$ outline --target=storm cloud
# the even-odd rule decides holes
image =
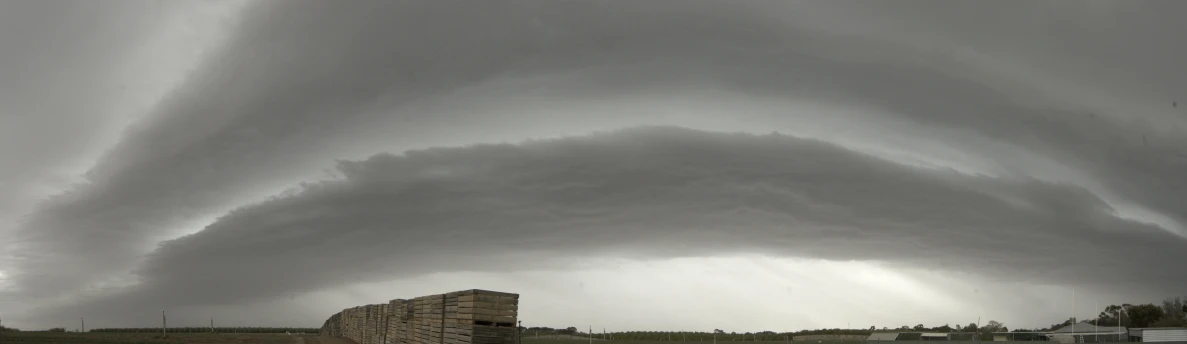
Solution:
[[[876,261],[911,267],[959,271],[1003,281],[1063,285],[1088,285],[1097,290],[1152,289],[1170,293],[1187,275],[1167,273],[1163,264],[1187,257],[1181,249],[1187,240],[1158,227],[1118,218],[1116,210],[1084,188],[1026,178],[996,178],[901,165],[824,142],[776,134],[763,135],[716,133],[669,127],[644,127],[587,136],[524,143],[428,149],[338,163],[343,179],[303,184],[300,190],[231,212],[198,233],[162,243],[138,271],[142,283],[131,292],[139,302],[205,305],[268,300],[283,295],[302,294],[340,286],[343,281],[376,282],[440,272],[565,269],[581,258],[614,257],[642,260],[756,253],[814,259]]]
[[[4,128],[26,128],[5,147],[37,142],[40,128],[70,122],[55,154],[4,154],[3,185],[34,186],[36,177],[69,161],[80,178],[32,207],[46,192],[3,198],[15,226],[3,271],[10,294],[104,307],[129,304],[153,305],[185,294],[193,307],[263,301],[294,293],[325,292],[346,283],[379,282],[447,271],[508,271],[567,268],[582,259],[612,256],[648,260],[754,253],[842,261],[878,261],[902,267],[971,272],[1005,281],[1094,287],[1112,292],[1171,292],[1187,278],[1159,267],[1183,258],[1187,205],[1179,201],[1187,186],[1187,113],[1171,103],[1187,98],[1187,76],[1177,63],[1187,59],[1179,2],[910,2],[891,5],[844,1],[748,2],[696,1],[524,1],[481,3],[453,1],[259,1],[235,5],[234,15],[210,16],[226,37],[204,50],[174,86],[150,102],[142,99],[111,106],[110,113],[133,112],[139,101],[152,107],[135,121],[85,116],[96,123],[29,119],[36,112],[13,108]],[[97,58],[64,75],[90,80],[116,80],[115,76],[87,76],[108,60]],[[58,82],[34,92],[45,99],[63,99]],[[77,51],[118,52],[123,46],[96,44]],[[300,266],[304,274],[271,272],[277,266]],[[36,169],[8,168],[27,155]],[[125,2],[126,12],[145,11],[146,2]],[[79,146],[115,142],[84,153]],[[51,37],[16,37],[42,43]]]
[[[1187,275],[1167,275],[1160,263],[1185,257],[1180,249],[1187,241],[1160,228],[1117,218],[1115,210],[1082,188],[1027,179],[990,178],[900,165],[820,142],[779,135],[718,134],[675,128],[647,127],[591,136],[525,143],[411,151],[399,156],[379,155],[364,161],[339,163],[345,179],[305,185],[297,194],[238,209],[196,234],[163,243],[142,271],[148,281],[171,281],[173,288],[229,290],[218,297],[231,300],[237,292],[260,297],[278,291],[272,284],[252,283],[254,279],[287,285],[319,288],[318,281],[334,281],[377,272],[383,278],[442,271],[505,269],[533,264],[543,256],[563,263],[570,256],[665,258],[758,252],[835,260],[885,260],[913,266],[985,266],[1001,278],[1064,284],[1088,284],[1101,269],[1117,282],[1162,280],[1170,285],[1187,282]],[[309,270],[292,280],[259,272],[286,262]],[[252,285],[267,285],[255,294]],[[1070,270],[1064,262],[1079,261]]]

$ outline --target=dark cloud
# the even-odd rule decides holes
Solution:
[[[47,193],[69,185],[77,159],[88,156],[91,147],[106,137],[105,129],[118,127],[125,114],[114,111],[111,99],[119,94],[116,79],[122,57],[146,34],[137,30],[149,21],[151,11],[124,3],[103,4],[80,2],[11,2],[0,4],[0,49],[4,50],[4,61],[0,65],[0,191],[0,234],[22,213],[29,210],[29,204]]]
[[[1087,283],[1085,271],[1110,270],[1137,280],[1181,281],[1181,276],[1156,277],[1155,263],[1177,258],[1187,211],[1178,199],[1187,187],[1187,123],[1167,105],[1187,88],[1177,61],[1185,60],[1180,2],[1073,3],[897,2],[892,6],[845,1],[755,2],[693,1],[511,1],[480,3],[456,1],[336,2],[296,0],[254,2],[227,41],[100,158],[86,175],[86,183],[40,205],[19,231],[12,281],[28,295],[57,296],[138,267],[143,284],[110,300],[142,301],[186,292],[198,302],[225,303],[328,287],[340,280],[358,281],[362,271],[381,271],[376,280],[444,270],[539,266],[539,254],[573,257],[617,254],[646,258],[756,251],[840,260],[869,259],[948,269],[960,266],[1014,280]],[[346,180],[305,185],[299,195],[265,201],[227,215],[200,233],[171,242],[144,258],[151,244],[197,228],[179,228],[308,179],[332,161],[431,146],[503,141],[646,124],[673,124],[700,129],[792,132],[821,141],[711,134],[674,129],[648,129],[534,144],[432,149],[341,164]],[[291,259],[317,274],[252,275]],[[977,176],[897,165],[870,156],[903,162],[902,155]],[[447,236],[458,230],[484,245],[457,246]],[[590,110],[593,104],[620,104],[634,111]],[[796,107],[805,102],[825,103],[819,108]],[[1120,220],[1115,214],[1157,225]]]
[[[1028,179],[998,179],[900,165],[823,142],[780,135],[725,134],[666,127],[645,127],[581,137],[523,143],[428,149],[339,163],[344,179],[304,184],[300,192],[237,209],[198,233],[163,243],[139,271],[142,284],[126,294],[128,304],[185,304],[214,304],[252,302],[339,286],[343,283],[384,280],[448,271],[504,271],[565,267],[575,258],[608,256],[651,259],[760,252],[774,255],[839,260],[868,260],[980,275],[1000,281],[1080,285],[1106,290],[1167,291],[1187,281],[1187,276],[1165,270],[1166,264],[1187,258],[1182,249],[1187,241],[1162,229],[1117,218],[1109,206],[1083,188]]]
[[[599,39],[606,34],[617,40],[630,39],[640,42],[662,39],[662,26],[652,24],[652,38],[615,35],[615,25],[579,19],[615,15],[620,9],[600,4],[556,6],[532,2],[478,5],[456,2],[363,2],[348,6],[317,1],[263,2],[250,8],[242,27],[220,51],[205,61],[183,86],[161,102],[149,118],[133,127],[86,175],[88,183],[46,203],[29,220],[20,236],[19,282],[30,292],[57,293],[80,283],[125,269],[143,252],[140,248],[172,232],[169,228],[228,206],[244,194],[275,192],[272,187],[310,176],[309,172],[344,153],[334,146],[354,127],[345,127],[364,105],[383,94],[387,102],[399,102],[434,95],[491,77],[516,65],[538,72],[549,69],[522,65],[531,55],[543,55],[570,67],[584,65],[585,47],[565,39]],[[548,39],[530,18],[551,9],[561,11],[549,18],[577,33]],[[675,13],[662,14],[663,5],[636,5],[627,17],[641,21],[652,13],[690,26]],[[432,128],[407,127],[364,137],[372,140],[408,132],[442,132],[451,125]],[[691,7],[706,16],[726,6],[714,5],[709,8]],[[49,266],[66,266],[68,271],[50,270]]]

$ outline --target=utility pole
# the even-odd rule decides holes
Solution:
[[[592,325],[589,325],[588,340],[590,344],[592,344]]]
[[[83,318],[80,318],[80,333],[86,332],[85,331],[85,322]]]
[[[979,325],[980,321],[980,317],[978,317],[977,324],[974,331],[974,341],[976,342],[980,342],[980,335],[979,333],[980,329]]]
[[[210,333],[214,333],[213,319],[211,316],[210,321]]]
[[[162,311],[162,336],[163,338],[167,337],[167,327],[166,316],[165,311]]]

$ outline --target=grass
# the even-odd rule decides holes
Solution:
[[[34,343],[57,344],[198,344],[290,344],[294,343],[293,337],[282,333],[278,334],[186,333],[171,334],[166,338],[161,338],[160,333],[114,333],[28,332],[4,332],[0,338],[0,344]]]
[[[703,341],[695,340],[690,340],[683,342],[679,340],[668,341],[666,340],[625,340],[603,341],[595,337],[593,342],[604,344],[707,344],[713,344],[710,340]],[[523,344],[578,344],[587,343],[589,340],[583,337],[575,339],[544,339],[546,338],[535,339],[525,335],[522,340]],[[760,341],[756,342],[752,341],[730,341],[718,340],[717,344],[750,344],[754,343],[763,344],[784,344],[784,341]],[[864,341],[847,341],[837,340],[829,341],[819,341],[823,344],[864,344]],[[792,341],[791,344],[817,344],[818,341]]]

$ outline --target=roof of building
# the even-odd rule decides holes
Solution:
[[[1076,323],[1049,332],[1052,334],[1080,334],[1103,333],[1126,333],[1126,327],[1119,327],[1097,326],[1086,323]]]
[[[948,334],[946,333],[922,333],[921,336],[924,337],[930,337],[947,338]]]
[[[899,333],[895,332],[876,332],[871,334],[867,340],[880,341],[891,341],[896,340]]]

